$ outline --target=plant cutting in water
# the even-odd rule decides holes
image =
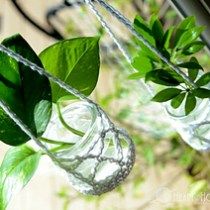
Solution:
[[[60,149],[66,146],[71,146],[71,143],[64,143],[47,139],[41,137],[45,131],[51,117],[53,103],[57,104],[59,112],[60,113],[59,101],[64,97],[73,97],[66,92],[61,90],[58,86],[51,84],[47,78],[32,71],[27,67],[6,55],[1,53],[0,59],[1,67],[1,76],[0,91],[1,97],[24,123],[29,127],[36,137],[45,142],[55,145],[51,150]],[[72,85],[88,96],[93,90],[97,82],[99,71],[98,37],[82,38],[64,41],[54,46],[43,51],[39,57],[35,53],[23,38],[19,34],[3,40],[2,44],[18,53],[41,67],[45,66],[53,71],[53,74]],[[17,146],[11,149],[7,153],[0,169],[0,210],[5,208],[12,194],[11,189],[15,192],[29,181],[35,171],[42,153],[37,152],[25,145],[20,146],[19,145],[27,142],[31,139],[9,118],[5,112],[1,108],[0,135],[0,139],[5,143],[12,146]],[[81,71],[83,68],[80,55],[83,55],[82,59],[87,65],[89,56],[94,57],[89,69],[90,74]],[[52,62],[58,52],[60,55],[58,63]],[[82,134],[68,126],[69,130],[77,134]],[[11,180],[15,175],[15,178],[11,186]],[[56,47],[56,51],[50,50]],[[84,54],[84,50],[89,53]],[[19,177],[22,173],[24,177]],[[61,68],[57,69],[58,64]],[[88,75],[92,76],[87,79]],[[65,123],[61,121],[65,127]],[[66,54],[63,53],[65,50]]]
[[[130,75],[130,79],[134,79],[145,78],[145,82],[152,82],[159,85],[168,86],[168,88],[164,88],[155,95],[152,100],[158,102],[163,102],[170,101],[173,108],[176,109],[180,107],[182,103],[185,103],[185,115],[189,115],[195,108],[198,99],[210,98],[210,90],[207,88],[210,81],[210,73],[204,73],[202,67],[198,61],[193,55],[203,49],[205,44],[198,39],[205,27],[195,26],[195,17],[191,16],[184,19],[177,27],[171,26],[165,32],[160,21],[156,16],[152,16],[148,23],[139,16],[137,16],[134,21],[134,27],[139,34],[143,35],[145,39],[173,64],[181,68],[185,72],[186,72],[191,81],[195,83],[193,85],[172,69],[147,47],[141,43],[137,41],[137,43],[141,48],[137,56],[134,57],[132,65],[139,72]]]
[[[84,193],[91,194],[101,194],[114,188],[122,181],[126,178],[131,169],[134,162],[134,149],[133,144],[126,132],[120,129],[116,128],[103,111],[95,103],[88,99],[83,102],[75,102],[76,97],[68,92],[63,90],[60,86],[49,81],[49,76],[41,75],[35,71],[38,67],[43,67],[54,76],[79,91],[82,98],[91,94],[97,83],[100,65],[98,37],[87,37],[61,41],[44,50],[38,57],[24,39],[18,34],[7,39],[2,42],[2,51],[0,59],[1,65],[1,86],[0,90],[1,98],[1,128],[0,137],[2,142],[12,146],[17,146],[9,150],[4,159],[0,168],[0,209],[4,210],[13,195],[26,185],[33,175],[38,165],[41,156],[47,154],[56,164],[67,172],[70,181],[75,188]],[[56,139],[54,134],[53,138],[48,138],[58,124],[62,126],[62,135]],[[34,139],[43,150],[37,151],[25,144],[31,139]],[[24,129],[20,125],[22,122],[28,129]],[[67,139],[61,139],[67,133]],[[32,64],[26,65],[29,60]],[[9,50],[14,51],[13,55]],[[20,59],[15,60],[16,56]],[[113,169],[107,170],[107,167]],[[30,68],[34,69],[32,72]]]

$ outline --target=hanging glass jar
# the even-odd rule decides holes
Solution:
[[[186,143],[188,144],[193,148],[199,151],[206,151],[210,149],[210,103],[209,99],[199,99],[198,98],[196,107],[190,114],[186,116],[185,113],[184,103],[177,109],[173,109],[170,104],[166,104],[166,110],[168,114],[172,120],[172,124],[174,127],[178,132]]]
[[[134,163],[135,156],[134,153],[134,146],[130,138],[123,130],[117,129],[112,125],[107,117],[99,114],[95,106],[86,102],[76,102],[59,109],[56,113],[54,109],[54,113],[46,131],[43,137],[47,139],[59,139],[55,141],[59,141],[62,142],[61,146],[57,152],[52,146],[52,144],[47,144],[48,148],[52,151],[54,150],[54,154],[64,167],[68,175],[70,182],[74,188],[83,193],[88,194],[101,194],[111,190],[127,177]]]

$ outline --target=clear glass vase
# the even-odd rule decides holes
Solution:
[[[210,149],[210,103],[209,99],[198,99],[197,102],[196,108],[187,116],[185,116],[184,111],[184,102],[178,109],[174,109],[169,105],[171,104],[166,104],[166,110],[172,120],[172,122],[171,120],[173,126],[178,132],[186,143],[190,145],[193,148],[199,151],[206,151]]]
[[[68,143],[72,144],[54,153],[57,158],[67,173],[70,181],[74,188],[83,193],[88,194],[94,194],[98,195],[111,190],[116,187],[119,183],[127,177],[134,163],[135,155],[133,143],[127,134],[123,131],[115,128],[110,122],[106,116],[98,112],[98,111],[94,105],[84,102],[77,102],[66,106],[65,108],[62,108],[61,112],[63,119],[67,125],[83,134],[83,136],[76,135],[66,128],[59,118],[58,113],[54,111],[53,116],[44,135],[45,138],[51,139],[55,139],[64,143]],[[53,149],[51,145],[47,144],[49,149]]]

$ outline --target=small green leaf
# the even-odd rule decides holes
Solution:
[[[194,16],[190,16],[186,18],[177,26],[177,27],[175,35],[175,40],[174,42],[176,47],[177,43],[184,32],[188,31],[187,30],[192,28],[195,27],[195,18]]]
[[[90,95],[94,89],[97,83],[99,72],[100,63],[99,52],[99,37],[85,37],[83,38],[78,38],[67,40],[61,41],[49,47],[43,51],[40,55],[40,57],[45,68],[47,70],[54,76],[60,79],[75,88],[81,92],[86,95]],[[69,93],[54,83],[52,81],[51,83],[53,102],[57,102],[61,97],[68,96],[70,100],[73,97]]]
[[[197,41],[193,42],[188,45],[183,49],[182,53],[186,55],[191,55],[200,51],[205,45],[202,41]]]
[[[186,30],[191,28],[195,26],[195,17],[194,16],[190,16],[186,18],[182,21],[181,22],[178,26],[179,30],[180,29]]]
[[[179,64],[177,65],[180,67],[190,69],[203,69],[201,65],[199,63],[190,61],[191,62],[187,62]]]
[[[152,101],[161,102],[165,102],[169,100],[170,100],[178,95],[182,92],[182,90],[175,88],[168,88],[166,89],[165,89],[156,94],[153,98]]]
[[[182,93],[172,99],[171,102],[171,106],[175,109],[177,109],[182,103],[185,97],[186,93]]]
[[[188,69],[188,74],[189,78],[193,81],[197,78],[199,71],[199,69]],[[190,60],[191,62],[198,63],[197,59],[194,57],[193,56]]]
[[[210,98],[210,90],[205,88],[198,88],[194,90],[193,89],[193,93],[196,97],[201,98]]]
[[[148,41],[151,45],[155,46],[155,40],[152,34],[152,32],[148,25],[147,24],[140,16],[136,16],[135,21],[134,19],[134,24],[133,24],[136,31]],[[144,51],[145,55],[146,53],[148,57],[154,60],[159,60],[155,53],[154,53],[147,47],[142,43],[140,41],[136,40],[142,51]]]
[[[210,81],[210,72],[206,73],[199,78],[196,82],[196,85],[199,86],[203,86],[207,85]]]
[[[41,153],[37,152],[36,152],[30,148],[24,145],[23,146],[15,147],[11,148],[6,154],[3,161],[1,166],[0,167],[0,210],[6,210],[6,208],[9,202],[30,180],[34,174],[37,168],[41,155]]]
[[[196,106],[196,99],[194,95],[190,93],[189,92],[186,99],[185,108],[185,114],[188,115],[193,111]]]
[[[147,40],[150,44],[155,45],[155,39],[153,37],[152,32],[148,25],[147,24],[141,17],[142,16],[137,15],[134,20],[134,26],[135,30]]]
[[[159,69],[151,71],[146,74],[145,81],[151,81],[157,84],[159,84],[169,86],[176,86],[180,84],[180,83],[169,71],[161,69]]]
[[[165,33],[163,37],[161,46],[165,47],[167,50],[170,46],[170,42],[174,29],[174,27],[170,27]]]
[[[154,39],[155,37],[156,42],[156,46],[159,48],[163,47],[161,46],[163,37],[164,35],[163,27],[160,21],[158,19],[156,20],[155,20],[152,26],[152,31]]]
[[[145,74],[153,69],[153,65],[151,59],[147,57],[143,51],[140,51],[136,57],[134,59],[132,63],[132,66],[139,71],[139,75],[140,77],[138,78],[141,78],[145,76]]]
[[[147,26],[151,29],[154,23],[158,18],[157,13],[156,15],[155,13],[151,15],[149,22],[149,26]]]
[[[176,47],[179,48],[183,48],[192,42],[193,42],[200,36],[203,31],[204,31],[205,27],[199,26],[200,27],[195,27],[184,32],[181,36],[177,43]]]

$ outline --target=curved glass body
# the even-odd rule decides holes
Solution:
[[[69,179],[74,188],[83,193],[88,194],[101,194],[114,188],[123,180],[127,177],[134,163],[135,155],[134,146],[131,140],[124,131],[111,127],[109,120],[105,116],[99,114],[94,106],[85,102],[77,102],[66,106],[66,107],[61,110],[62,116],[67,125],[85,134],[83,136],[79,136],[73,133],[64,126],[58,118],[58,114],[54,114],[44,136],[50,139],[56,139],[68,143],[72,143],[72,146],[67,146],[55,153],[54,153],[65,169],[68,174]]]
[[[210,150],[210,103],[209,99],[205,99],[203,100],[199,100],[198,99],[196,108],[187,116],[184,115],[184,102],[183,104],[179,109],[175,110],[168,104],[167,106],[166,104],[166,110],[172,120],[172,123],[183,139],[183,140],[193,148],[200,151],[205,151]]]

